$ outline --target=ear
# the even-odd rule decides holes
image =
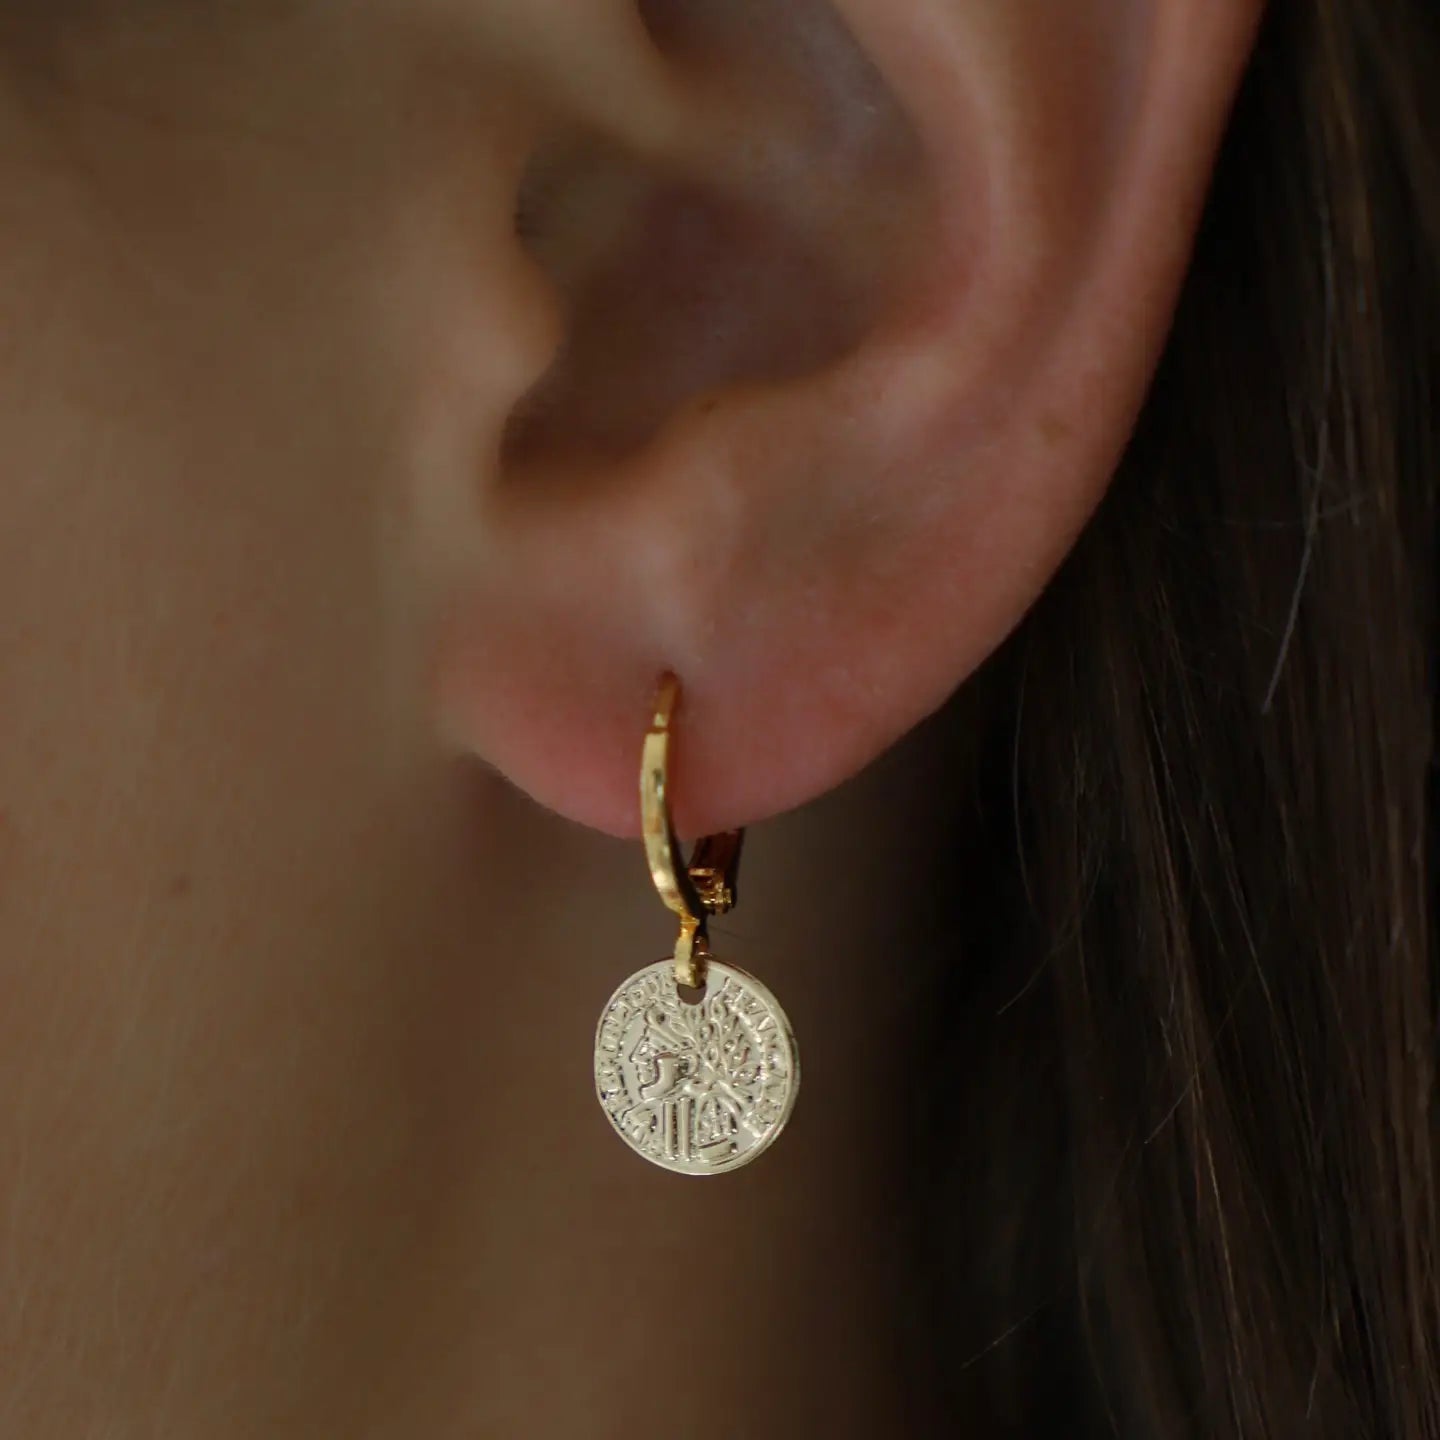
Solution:
[[[583,70],[591,86],[558,86],[517,187],[518,231],[486,241],[523,249],[563,317],[563,338],[501,426],[491,415],[473,438],[488,457],[445,606],[433,677],[449,733],[548,807],[619,836],[638,832],[638,756],[658,674],[672,668],[685,686],[676,822],[687,835],[755,822],[836,786],[939,706],[1013,628],[1057,568],[1098,501],[1130,432],[1163,342],[1225,119],[1252,40],[1261,0],[784,0],[644,0],[584,0],[591,40],[583,57],[567,52],[566,26],[552,28],[554,74]]]

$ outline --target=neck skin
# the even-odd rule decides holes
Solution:
[[[763,977],[792,1011],[806,1079],[793,1127],[765,1160],[737,1176],[696,1185],[645,1166],[608,1133],[589,1078],[594,1017],[614,985],[673,941],[639,849],[556,822],[442,741],[422,684],[437,564],[410,522],[434,396],[426,360],[458,242],[433,207],[485,158],[428,115],[397,136],[393,104],[413,56],[360,23],[339,51],[319,23],[286,41],[195,48],[192,65],[116,42],[5,84],[0,121],[0,335],[0,974],[0,1194],[6,1198],[0,1261],[0,1435],[528,1436],[620,1432],[662,1412],[693,1440],[741,1433],[889,1434],[910,1404],[897,1327],[905,1296],[898,1237],[905,983],[927,937],[911,904],[949,799],[945,737],[933,730],[821,805],[752,834],[739,910],[716,931],[716,950]]]

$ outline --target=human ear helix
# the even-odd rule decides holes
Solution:
[[[716,959],[710,947],[707,920],[734,907],[743,829],[702,838],[687,864],[670,815],[669,790],[681,687],[676,675],[662,675],[652,720],[643,742],[640,790],[644,841],[650,872],[662,900],[681,922],[673,956],[643,968],[620,986],[602,1012],[595,1040],[596,1095],[615,1129],[640,1155],[674,1172],[702,1175],[721,1173],[752,1161],[774,1141],[790,1116],[799,1087],[798,1049],[786,1015],[769,991],[745,971]]]

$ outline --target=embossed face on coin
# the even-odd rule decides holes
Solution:
[[[746,972],[710,958],[706,962],[706,992],[698,1004],[687,1003],[678,992],[672,959],[645,967],[619,987],[601,1015],[596,1036],[595,1073],[598,1097],[613,1126],[629,1145],[648,1160],[678,1173],[708,1175],[733,1169],[756,1158],[779,1135],[793,1107],[799,1084],[798,1052],[788,1020],[770,992]]]

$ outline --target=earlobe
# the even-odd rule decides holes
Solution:
[[[450,734],[555,811],[620,836],[638,832],[635,755],[658,673],[673,668],[686,684],[686,771],[676,778],[675,817],[687,835],[751,823],[833,788],[938,706],[1020,620],[1092,511],[1134,420],[1163,338],[1214,153],[1256,19],[1257,2],[972,6],[891,0],[737,6],[645,5],[651,38],[692,103],[673,152],[595,143],[580,124],[538,149],[524,206],[526,242],[565,305],[566,335],[551,371],[511,415],[481,489],[474,564],[449,596],[435,655],[436,694]]]

